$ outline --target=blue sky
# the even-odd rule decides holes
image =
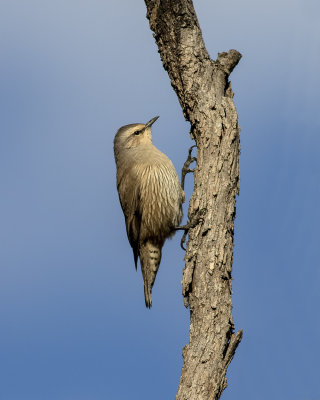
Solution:
[[[145,310],[141,272],[136,273],[115,186],[115,168],[113,156],[113,137],[119,127],[128,123],[147,121],[156,115],[161,116],[153,128],[154,143],[171,158],[179,172],[191,143],[188,128],[161,62],[147,21],[144,1],[60,0],[1,0],[0,5],[0,221],[0,321],[0,400],[84,400],[169,399],[175,396],[182,364],[181,348],[188,342],[188,310],[184,309],[180,286],[184,253],[179,249],[180,234],[165,244],[162,261],[153,292],[153,308]],[[229,384],[222,399],[276,399],[319,400],[319,349],[317,344],[320,336],[319,207],[320,184],[319,179],[320,115],[319,110],[320,6],[317,0],[223,1],[197,0],[195,4],[209,54],[215,59],[217,52],[235,48],[244,55],[231,77],[241,128],[241,188],[237,203],[233,290],[235,328],[244,330],[244,338],[228,371]],[[188,176],[188,196],[193,182]]]

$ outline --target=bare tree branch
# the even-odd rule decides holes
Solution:
[[[217,60],[211,60],[205,46],[197,17],[191,0],[145,0],[149,22],[155,38],[164,67],[167,71],[182,108],[185,117],[191,124],[191,135],[197,144],[197,164],[194,174],[194,191],[190,200],[188,215],[191,220],[197,213],[202,215],[202,222],[189,229],[189,238],[185,257],[186,265],[183,273],[182,288],[185,304],[190,307],[190,329],[189,344],[183,348],[184,363],[176,400],[218,399],[227,385],[226,371],[242,338],[242,330],[235,334],[232,314],[231,289],[235,208],[235,197],[239,190],[239,173],[240,131],[237,114],[233,101],[233,94],[229,80],[229,76],[241,58],[241,54],[235,50],[219,53]]]

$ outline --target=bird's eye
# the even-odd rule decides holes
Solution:
[[[138,130],[134,132],[134,135],[138,135],[142,132],[139,130]]]

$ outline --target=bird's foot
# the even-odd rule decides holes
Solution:
[[[189,168],[192,163],[197,161],[197,158],[192,156],[192,151],[195,146],[196,148],[196,145],[194,145],[189,148],[187,160],[185,162],[182,169],[181,176],[181,185],[183,190],[184,190],[185,178],[188,173],[193,172],[195,171],[195,167],[194,169],[191,169]]]
[[[206,209],[201,209],[201,210],[191,216],[186,225],[179,226],[172,229],[177,230],[181,230],[185,231],[181,239],[180,245],[182,249],[186,251],[186,249],[184,246],[189,229],[196,227],[198,224],[203,222],[204,220],[203,216],[205,215],[206,211]]]

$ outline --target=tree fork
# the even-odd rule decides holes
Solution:
[[[149,22],[155,38],[162,61],[177,95],[185,117],[191,123],[191,135],[197,146],[197,163],[194,173],[194,190],[190,200],[188,213],[189,219],[201,210],[206,210],[202,222],[189,229],[189,236],[185,258],[186,264],[183,272],[182,289],[185,303],[190,309],[190,326],[189,343],[183,349],[184,362],[176,400],[194,400],[219,399],[227,384],[226,371],[242,338],[242,330],[235,334],[232,314],[231,289],[235,208],[235,197],[239,191],[240,130],[237,113],[233,101],[233,94],[229,80],[229,76],[241,58],[241,54],[235,50],[218,54],[217,60],[211,60],[204,43],[192,0],[145,0]]]

